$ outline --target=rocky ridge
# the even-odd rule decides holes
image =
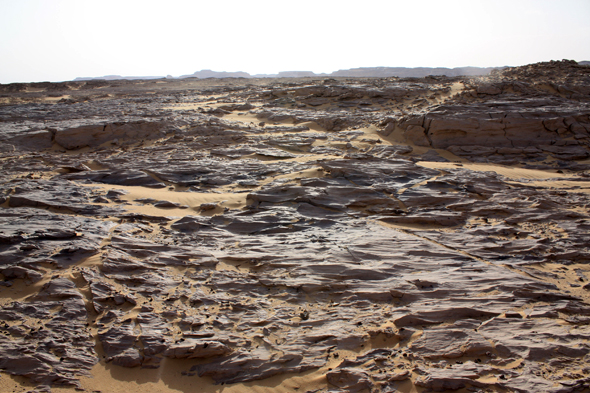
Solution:
[[[590,227],[590,67],[562,61],[505,69],[484,77],[234,80],[99,81],[2,85],[0,113],[0,275],[0,367],[5,375],[22,376],[40,391],[64,385],[99,390],[100,383],[88,378],[96,366],[162,368],[170,358],[183,362],[181,375],[162,375],[161,379],[198,379],[234,386],[283,374],[287,380],[296,372],[322,377],[313,391],[390,392],[422,387],[425,391],[574,392],[589,390],[590,253],[587,233]]]

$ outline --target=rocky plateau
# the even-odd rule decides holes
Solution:
[[[564,60],[496,70],[485,76],[402,78],[309,77],[301,78],[103,80],[0,85],[0,390],[6,392],[79,390],[109,392],[129,390],[129,384],[147,380],[158,391],[259,392],[590,392],[590,66]]]

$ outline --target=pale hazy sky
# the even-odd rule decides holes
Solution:
[[[245,71],[252,74],[294,70],[325,72],[357,67],[387,66],[396,67],[442,67],[519,65],[555,59],[590,60],[590,0],[427,0],[385,1],[279,0],[159,1],[141,0],[0,0],[0,83],[71,80],[79,76],[128,75],[157,76],[190,74],[201,69],[221,71]]]

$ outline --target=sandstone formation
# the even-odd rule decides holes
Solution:
[[[504,69],[485,77],[248,79],[222,80],[77,81],[60,83],[0,85],[0,386],[4,389],[58,390],[61,386],[107,392],[126,389],[120,369],[156,374],[159,391],[198,391],[187,386],[222,384],[228,392],[245,391],[274,377],[281,381],[266,391],[350,392],[443,391],[519,392],[584,392],[590,390],[590,67],[564,61]]]

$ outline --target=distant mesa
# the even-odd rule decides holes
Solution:
[[[392,67],[367,67],[365,68],[356,68],[336,71],[328,74],[324,73],[317,74],[311,71],[282,71],[276,74],[258,74],[252,75],[246,72],[239,71],[233,72],[206,70],[198,71],[192,74],[182,75],[176,78],[170,75],[164,76],[150,76],[146,77],[113,75],[98,77],[78,77],[74,81],[101,80],[119,80],[154,79],[176,79],[197,78],[201,79],[214,78],[292,78],[315,77],[424,77],[430,75],[439,76],[443,75],[448,76],[473,76],[488,75],[495,67],[482,68],[478,67],[442,68],[428,68],[424,67],[418,68]]]
[[[201,70],[189,75],[183,75],[178,78],[181,79],[194,77],[202,79],[211,78],[250,78],[252,77],[249,73],[245,72],[229,72],[221,71],[221,72],[209,70]]]
[[[112,75],[100,77],[80,77],[75,79],[76,81],[95,80],[115,80],[122,79],[126,80],[149,79],[176,79],[197,78],[201,79],[214,78],[292,78],[315,77],[389,77],[412,78],[420,78],[428,76],[445,76],[449,77],[466,76],[480,76],[489,75],[493,69],[502,69],[508,67],[462,67],[450,68],[438,67],[434,68],[428,67],[418,67],[414,68],[400,67],[362,67],[349,69],[340,70],[327,74],[325,73],[317,74],[311,71],[282,71],[277,74],[258,74],[252,75],[246,72],[239,71],[235,72],[204,70],[198,71],[192,74],[182,75],[176,78],[171,75],[163,76],[128,76]],[[579,61],[578,65],[586,65],[590,66],[590,61]]]
[[[282,78],[291,78],[310,77],[314,77],[319,75],[313,72],[309,71],[283,71],[278,73],[277,77]]]
[[[283,71],[276,74],[261,74],[251,75],[245,72],[219,72],[208,70],[197,71],[193,74],[180,76],[179,78],[195,77],[200,78],[290,78],[315,77],[417,77],[419,78],[431,75],[438,76],[473,76],[488,75],[491,71],[498,67],[488,67],[484,68],[478,67],[440,68],[432,68],[424,67],[416,68],[394,67],[366,67],[341,70],[336,71],[329,74],[324,73],[318,74],[311,71]]]
[[[356,68],[336,71],[330,74],[330,76],[339,77],[400,77],[404,78],[409,77],[415,77],[419,78],[431,75],[434,76],[475,76],[488,75],[491,71],[498,67],[490,67],[482,68],[478,67],[438,68],[419,67],[417,68],[393,67],[369,67],[365,68]]]

